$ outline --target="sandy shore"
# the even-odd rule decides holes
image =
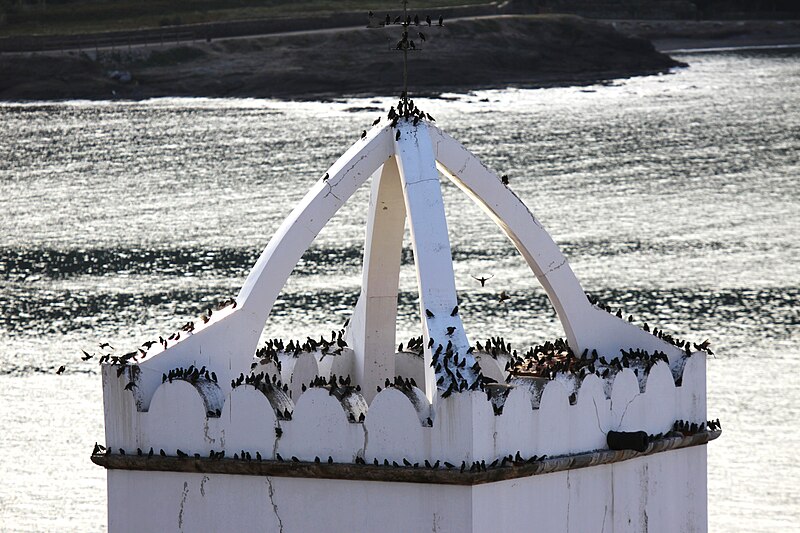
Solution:
[[[776,21],[763,20],[741,21],[648,21],[619,20],[609,22],[619,31],[625,34],[650,40],[658,50],[667,52],[677,50],[690,50],[724,48],[737,48],[791,45],[800,45],[800,20]]]
[[[327,98],[362,94],[396,94],[402,86],[402,53],[393,49],[402,29],[397,26],[386,28],[332,30],[193,43],[171,47],[100,52],[100,58],[77,53],[8,55],[0,56],[0,99],[130,98],[135,99],[162,96],[210,96],[271,97],[291,99]],[[501,16],[454,20],[442,27],[411,27],[410,36],[422,50],[409,54],[410,85],[417,94],[491,87],[579,84],[664,71],[679,64],[656,50],[646,39],[622,35],[608,24],[573,16],[550,15],[546,16]],[[111,79],[110,71],[123,71],[122,79]]]

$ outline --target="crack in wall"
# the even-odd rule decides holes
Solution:
[[[569,524],[571,497],[571,493],[570,473],[568,470],[567,473],[566,479],[567,485],[567,509],[566,513],[567,521],[567,528],[569,531]]]
[[[338,200],[340,202],[342,202],[342,199],[333,192],[333,186],[329,182],[325,182],[328,188],[328,192],[325,196],[325,197],[332,196]]]
[[[268,494],[276,519],[278,520],[279,532],[283,533],[284,530],[282,521],[278,513],[278,509],[274,499],[274,489],[270,477],[267,477],[266,480],[268,487]]]
[[[620,426],[621,426],[624,420],[626,414],[629,407],[640,395],[641,394],[636,394],[626,405],[620,418],[619,422]]]
[[[594,404],[597,422],[598,427],[599,431],[605,435],[607,435],[607,432],[603,431],[602,426],[601,428],[599,413],[599,409],[596,402],[596,398],[592,398],[593,404]]]
[[[567,262],[566,258],[562,258],[564,259],[557,265],[548,269],[547,271],[542,274],[545,276],[559,269],[564,266]]]
[[[179,510],[178,519],[178,529],[182,531],[183,529],[183,520],[184,510],[189,491],[188,486],[188,482],[184,482],[184,486]]]

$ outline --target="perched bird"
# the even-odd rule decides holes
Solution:
[[[124,387],[124,390],[127,390],[132,391],[137,385],[135,382],[131,381]]]
[[[329,173],[325,173],[325,174],[322,179],[323,181],[327,181],[329,178]]]
[[[452,327],[447,327],[446,331],[448,336],[452,336],[456,329],[456,327],[450,326]]]
[[[508,185],[509,183],[509,178],[507,174],[505,174],[501,176],[501,181],[504,185]]]
[[[382,117],[379,117],[373,121],[372,125],[374,126],[376,125],[380,122],[381,118]]]
[[[425,311],[427,318],[434,318],[435,315],[428,309],[425,310]]]
[[[395,138],[397,142],[398,140],[399,142],[399,140],[401,136],[401,132],[397,130]]]
[[[480,282],[481,283],[481,287],[484,287],[486,282],[488,280],[493,278],[493,274],[488,277],[481,277],[479,278],[471,275],[472,278]]]
[[[438,21],[438,26],[443,26],[443,16],[440,15]]]
[[[451,312],[451,315],[449,316],[453,317],[457,315],[459,310],[458,305],[456,305]]]
[[[365,138],[367,134],[366,130],[362,130],[361,137],[361,139],[364,139]]]
[[[432,22],[431,18],[428,14],[425,19],[428,26],[431,26]]]
[[[57,369],[56,373],[57,375],[61,375],[65,370],[65,366],[63,365],[62,365]]]
[[[426,37],[425,36],[422,32],[418,32],[418,35],[422,42],[426,41]]]
[[[504,303],[505,301],[510,299],[510,298],[506,292],[507,291],[501,291],[498,297],[498,299],[500,303]]]

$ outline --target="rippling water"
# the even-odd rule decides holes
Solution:
[[[679,57],[693,66],[670,74],[584,88],[489,91],[421,102],[443,127],[495,169],[510,175],[513,187],[561,245],[586,291],[652,325],[697,340],[711,338],[718,355],[708,361],[710,417],[723,420],[724,437],[708,446],[710,531],[788,531],[800,524],[800,469],[793,454],[800,445],[800,379],[792,367],[800,357],[800,312],[800,52],[712,53]],[[0,388],[4,405],[0,410],[0,529],[11,531],[89,531],[105,529],[105,473],[88,460],[93,442],[103,440],[100,380],[95,365],[76,360],[81,351],[107,340],[122,350],[177,327],[216,301],[234,295],[272,233],[310,186],[392,100],[378,98],[324,104],[244,100],[162,99],[138,103],[80,102],[0,105]],[[542,290],[509,242],[454,185],[443,184],[463,320],[472,339],[501,334],[518,347],[563,335]],[[328,331],[344,322],[358,295],[368,187],[363,187],[328,225],[296,268],[266,326],[269,336],[302,337]],[[418,332],[416,295],[411,252],[404,251],[398,329],[402,338]],[[469,275],[481,273],[496,275],[483,289]],[[506,306],[495,301],[500,289],[513,296]],[[51,371],[66,361],[67,373],[55,377]]]

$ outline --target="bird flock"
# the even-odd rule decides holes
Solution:
[[[710,350],[710,341],[707,339],[699,344],[680,339],[655,327],[651,328],[645,321],[642,326],[643,330],[652,334],[662,340],[684,350],[687,355],[690,355],[692,346],[696,351],[703,351],[712,356],[715,354]],[[612,308],[604,304],[597,298],[587,294],[587,297],[590,303],[607,312],[616,316],[622,320],[624,316],[621,308],[614,312]],[[634,322],[634,315],[628,315],[627,319],[630,324]]]
[[[182,333],[192,333],[195,329],[195,321],[189,321],[181,326],[179,330],[166,337],[161,336],[156,340],[149,340],[144,342],[136,349],[120,355],[116,355],[114,346],[107,342],[103,342],[98,345],[101,352],[98,358],[98,364],[109,364],[117,367],[117,377],[121,376],[127,368],[132,367],[131,363],[138,363],[146,358],[152,346],[157,344],[165,350],[169,347],[170,342],[176,343],[182,339]],[[227,307],[236,308],[237,303],[235,298],[229,298],[219,302],[215,307],[219,312]],[[204,324],[209,322],[214,311],[210,306],[199,318]],[[90,353],[85,350],[81,350],[80,360],[85,362],[98,356],[98,353]],[[55,372],[59,375],[63,374],[67,368],[68,364],[62,364]],[[132,390],[136,385],[132,385],[126,390]]]
[[[543,344],[534,346],[521,356],[513,352],[505,368],[509,374],[508,381],[515,377],[523,376],[553,379],[560,373],[572,375],[581,379],[592,374],[604,379],[612,373],[620,372],[625,368],[631,368],[638,377],[640,368],[646,375],[659,360],[669,363],[666,353],[658,351],[651,353],[641,349],[620,350],[621,356],[610,358],[600,356],[596,350],[585,350],[578,358],[565,340],[560,338],[553,341],[547,341]]]

